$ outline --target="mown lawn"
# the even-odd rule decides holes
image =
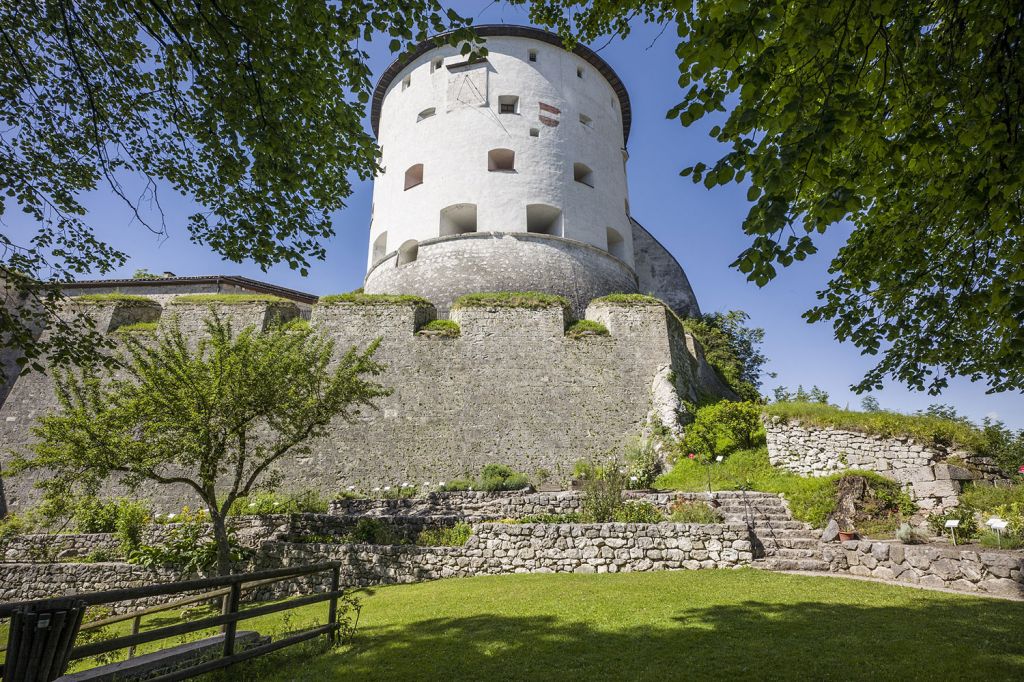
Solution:
[[[207,678],[220,680],[519,680],[718,679],[867,680],[1024,679],[1024,605],[843,579],[777,574],[747,569],[592,575],[523,575],[458,579],[363,590],[359,630],[352,644],[328,651],[324,645],[297,647]],[[323,618],[323,607],[309,607],[290,619],[290,629]],[[264,633],[283,624],[264,621]]]

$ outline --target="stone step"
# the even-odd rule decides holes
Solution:
[[[787,514],[781,513],[754,513],[749,515],[741,513],[722,513],[725,517],[744,520],[751,517],[756,521],[789,521],[793,520],[792,517]]]
[[[753,525],[755,530],[774,531],[793,530],[808,531],[810,530],[807,525],[801,522],[793,521],[774,521],[766,523],[758,523],[756,519]],[[735,524],[745,524],[747,520],[740,518],[731,519],[726,516],[726,523]]]
[[[829,564],[823,560],[817,559],[795,559],[767,557],[752,562],[753,567],[766,570],[789,571],[820,571],[825,572],[829,571]]]
[[[801,536],[774,538],[770,537],[759,537],[762,543],[765,548],[783,548],[806,549],[812,549],[817,550],[819,547],[819,539],[809,536]]]
[[[794,559],[805,559],[810,558],[822,560],[824,559],[817,548],[811,549],[785,548],[777,548],[771,549],[765,548],[766,558]]]
[[[745,503],[739,500],[718,500],[719,504],[719,508],[740,509],[752,508],[759,509],[776,509],[783,510],[787,508],[783,501],[777,498],[765,498],[767,499],[753,500]]]

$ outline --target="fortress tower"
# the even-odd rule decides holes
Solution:
[[[371,118],[382,152],[382,173],[375,182],[365,291],[369,293],[415,294],[431,300],[443,315],[456,297],[470,292],[538,290],[567,296],[579,315],[591,299],[614,292],[648,292],[665,300],[681,315],[698,314],[697,304],[681,267],[655,239],[630,217],[626,167],[631,111],[628,93],[611,66],[584,45],[567,52],[557,35],[530,27],[488,24],[475,29],[486,40],[487,58],[468,60],[454,47],[427,40],[388,67],[375,89]]]

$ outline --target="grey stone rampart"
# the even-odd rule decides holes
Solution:
[[[638,291],[636,274],[625,262],[590,244],[548,235],[523,232],[482,232],[435,238],[419,242],[415,261],[398,265],[398,252],[392,253],[373,265],[365,277],[366,293],[407,294],[417,295],[433,302],[441,315],[446,316],[454,300],[464,294],[486,291],[538,291],[565,296],[570,300],[574,314],[582,316],[590,300],[612,293],[634,293]]]
[[[681,317],[699,317],[701,313],[697,300],[685,272],[675,257],[647,230],[631,217],[634,257],[634,266],[638,279],[638,288],[640,292],[654,296],[664,301]]]
[[[984,593],[1020,599],[1024,597],[1024,551],[969,548],[935,545],[904,545],[895,541],[861,540],[822,545],[823,556],[834,572],[894,581],[931,588],[946,588],[966,592]]]
[[[974,480],[991,482],[1005,480],[1005,476],[991,459],[956,447],[945,448],[921,443],[909,437],[887,437],[854,431],[808,425],[795,420],[786,421],[775,415],[764,419],[769,458],[772,464],[802,475],[823,476],[850,469],[873,471],[905,485],[920,508],[927,512],[939,512],[957,505],[963,481]]]

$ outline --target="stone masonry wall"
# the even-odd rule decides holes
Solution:
[[[403,305],[371,306],[343,304],[315,306],[310,322],[334,340],[338,356],[354,345],[362,347],[378,337],[382,339],[376,358],[388,367],[378,381],[394,389],[393,395],[379,401],[379,410],[364,409],[354,422],[335,420],[324,437],[312,442],[311,452],[280,461],[284,493],[314,488],[328,497],[352,485],[365,489],[404,482],[439,481],[477,473],[487,463],[504,463],[531,475],[544,468],[557,480],[567,480],[576,460],[618,450],[647,423],[653,409],[652,392],[669,381],[679,397],[696,398],[697,361],[687,349],[687,337],[675,317],[661,305],[591,305],[587,315],[606,324],[611,335],[571,339],[564,334],[567,321],[561,309],[461,309],[451,315],[462,327],[458,338],[423,337],[415,331],[435,315],[434,309]],[[0,411],[0,460],[31,445],[34,419],[56,409],[50,376],[31,374],[18,381]],[[2,480],[6,504],[13,512],[32,506],[39,497],[31,475]],[[161,486],[144,489],[140,495],[154,501],[158,509],[170,511],[194,500],[184,487]],[[171,304],[162,312],[161,324],[175,314],[182,324],[198,330],[207,306]],[[280,311],[253,306],[222,306],[239,323],[261,324]],[[664,420],[675,408],[660,403],[657,412]]]
[[[919,545],[904,545],[894,541],[874,541],[862,540],[822,545],[823,558],[830,564],[830,570],[858,576],[897,581],[913,585],[954,589],[959,591],[986,593],[1006,597],[1024,598],[1024,552],[1016,551],[979,550],[974,548],[963,549],[951,546]]]
[[[908,437],[887,438],[871,434],[832,428],[821,428],[775,417],[765,418],[766,438],[770,463],[802,475],[824,476],[848,469],[870,470],[907,486],[913,499],[924,512],[939,512],[957,505],[963,480],[997,481],[1005,477],[989,458],[977,456],[970,452],[954,448],[943,449],[919,443]],[[964,462],[965,467],[947,463],[950,458]]]

